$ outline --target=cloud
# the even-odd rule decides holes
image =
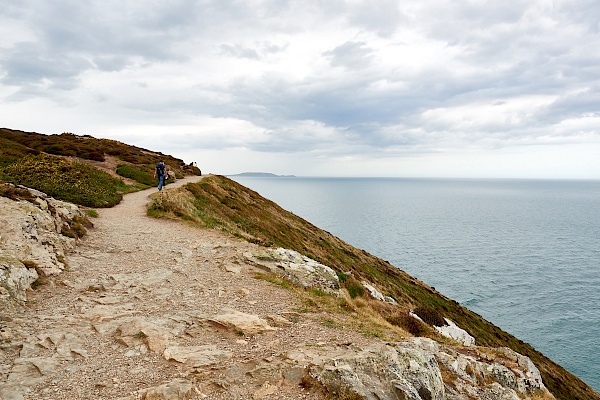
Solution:
[[[340,66],[350,69],[359,69],[367,66],[371,64],[373,60],[373,49],[369,48],[365,42],[357,42],[349,41],[331,50],[324,52],[323,55],[331,59],[331,65],[335,67]]]
[[[597,145],[600,141],[599,111],[599,8],[593,0],[515,1],[509,3],[482,1],[307,0],[303,2],[260,0],[253,2],[226,0],[121,1],[25,0],[17,3],[0,0],[0,108],[11,111],[12,128],[43,131],[65,130],[100,135],[131,131],[131,140],[173,149],[206,149],[215,152],[236,149],[272,155],[272,160],[296,154],[299,161],[314,157],[321,162],[360,158],[377,169],[379,157],[388,160],[465,151],[489,151],[537,146]],[[61,119],[69,128],[61,129],[57,125]]]

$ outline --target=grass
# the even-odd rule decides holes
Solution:
[[[347,323],[371,336],[387,335],[395,329],[440,340],[439,336],[430,326],[417,324],[407,313],[412,309],[418,309],[422,312],[435,310],[425,317],[431,318],[434,324],[443,324],[443,317],[449,318],[475,338],[478,345],[493,347],[508,347],[531,358],[541,372],[545,385],[558,399],[599,399],[598,395],[582,381],[543,355],[528,344],[503,331],[483,318],[385,261],[352,246],[278,206],[255,192],[221,176],[208,176],[198,183],[192,184],[170,191],[155,199],[149,210],[149,215],[183,218],[203,227],[218,229],[248,241],[266,246],[277,246],[297,251],[333,268],[339,274],[352,275],[339,280],[347,296],[344,308],[333,300],[330,304],[326,299],[332,296],[319,296],[306,291],[303,311],[313,311],[323,309],[347,314],[350,319]],[[374,304],[358,287],[360,280],[368,280],[381,291],[396,299],[399,305],[392,312]],[[360,319],[367,322],[360,328]]]
[[[152,164],[132,165],[122,164],[117,166],[116,170],[117,174],[126,178],[132,179],[144,185],[153,186],[155,182],[153,175],[153,170],[154,166]]]

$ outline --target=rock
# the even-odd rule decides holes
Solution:
[[[34,268],[28,268],[19,260],[9,255],[5,254],[0,249],[0,295],[6,296],[6,299],[11,298],[21,301],[25,301],[26,299],[25,291],[30,288],[31,284],[38,279],[38,275]]]
[[[494,400],[517,399],[530,397],[544,399],[554,399],[551,393],[545,388],[539,372],[528,357],[519,354],[509,349],[493,349],[482,347],[471,347],[468,354],[463,354],[460,349],[442,345],[430,339],[420,338],[414,338],[411,342],[425,350],[434,354],[438,363],[446,370],[449,375],[454,376],[452,384],[456,393],[467,394],[471,397]]]
[[[309,368],[309,374],[324,386],[332,394],[361,396],[366,399],[408,399],[444,399],[444,385],[441,374],[434,355],[412,346],[398,345],[366,346],[359,351],[350,350]]]
[[[25,400],[25,399],[22,394],[18,391],[8,389],[6,390],[0,389],[0,399],[7,400]]]
[[[20,260],[27,260],[36,264],[37,272],[46,275],[58,275],[65,267],[63,260],[65,255],[73,250],[76,240],[61,234],[64,228],[68,228],[69,224],[77,217],[84,218],[85,214],[75,205],[53,199],[36,190],[33,195],[42,196],[38,202],[14,201],[0,196],[0,224],[3,228],[3,239],[0,243],[0,250]]]
[[[173,400],[188,399],[192,398],[194,392],[192,383],[190,381],[183,379],[174,379],[174,380],[159,386],[140,391],[140,399],[145,400]]]
[[[31,201],[15,201],[5,197],[0,197],[0,226],[2,226],[2,237],[0,241],[0,299],[22,301],[26,298],[24,293],[40,275],[57,275],[65,268],[64,257],[74,249],[76,239],[65,236],[61,233],[77,218],[85,218],[85,214],[75,205],[53,199],[38,191],[28,189],[33,198]],[[27,261],[28,265],[24,265],[22,261]]]
[[[489,400],[501,400],[527,398],[554,399],[541,382],[537,382],[534,377],[539,373],[526,357],[507,349],[495,349],[471,347],[468,353],[464,354],[465,348],[443,345],[428,338],[413,338],[405,342],[365,346],[345,346],[301,347],[283,354],[272,362],[256,366],[255,370],[279,370],[282,377],[291,377],[292,381],[312,382],[325,388],[328,394],[333,396],[383,400],[402,399],[456,399],[479,398]]]
[[[276,330],[276,328],[270,326],[267,321],[255,315],[247,314],[231,309],[223,309],[220,314],[215,317],[209,319],[210,322],[215,324],[237,332],[241,332],[245,334],[253,334]]]
[[[444,319],[448,325],[439,327],[434,325],[434,327],[438,332],[444,336],[455,340],[465,346],[471,346],[475,345],[475,338],[470,335],[464,330],[459,327],[450,320],[446,318]]]
[[[339,290],[339,278],[333,269],[307,257],[295,251],[282,248],[276,248],[244,253],[246,260],[252,264],[263,268],[271,272],[285,277],[295,283],[307,288],[317,288],[328,292],[335,293]]]
[[[135,318],[125,319],[118,327],[116,331],[120,336],[121,342],[129,347],[137,346],[141,342],[145,343],[150,351],[161,355],[169,345],[172,334],[170,329],[162,325],[145,320],[144,318]]]
[[[391,304],[397,304],[396,300],[389,296],[385,296],[369,283],[365,281],[360,282],[364,288],[368,290],[372,297],[378,300],[390,303]]]
[[[168,348],[164,351],[163,355],[166,360],[172,360],[183,363],[192,368],[201,367],[214,364],[226,358],[230,357],[231,352],[221,350],[212,345],[206,345],[202,346],[173,346]]]
[[[266,317],[269,322],[271,326],[278,327],[288,327],[292,325],[293,325],[293,323],[285,318],[281,316],[277,315],[270,315]]]
[[[253,399],[257,400],[276,393],[278,389],[278,387],[270,384],[269,382],[265,382],[258,391],[256,391],[253,395]]]

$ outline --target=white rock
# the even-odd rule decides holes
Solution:
[[[293,282],[306,288],[316,288],[335,293],[339,290],[339,278],[333,269],[307,257],[295,251],[282,248],[276,248],[244,253],[246,260],[255,265],[263,268],[271,272],[285,277]]]
[[[385,296],[380,292],[372,285],[369,282],[363,281],[360,283],[368,290],[372,297],[376,299],[381,301],[386,302],[393,304],[397,304],[396,300],[389,296]]]
[[[434,328],[442,335],[455,340],[465,346],[473,346],[475,343],[475,338],[470,335],[466,331],[459,327],[450,320],[446,318],[444,318],[448,325],[440,327],[435,326]]]

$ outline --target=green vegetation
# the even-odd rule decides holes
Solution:
[[[150,164],[136,165],[132,165],[122,164],[118,165],[116,170],[117,174],[126,178],[132,179],[142,184],[149,186],[154,186],[155,180],[153,174],[154,165]]]
[[[339,280],[348,295],[343,305],[332,302],[329,309],[358,315],[366,322],[362,329],[355,319],[353,324],[366,334],[380,336],[386,327],[399,327],[413,335],[428,336],[441,340],[431,328],[409,316],[409,310],[419,310],[424,318],[444,325],[442,316],[450,319],[471,334],[479,345],[493,347],[508,347],[522,354],[529,356],[539,369],[547,387],[558,399],[597,399],[597,395],[582,381],[547,358],[528,344],[503,331],[483,318],[383,260],[353,247],[295,215],[286,211],[271,201],[225,177],[210,176],[195,184],[189,184],[156,197],[148,212],[152,216],[177,217],[192,221],[203,227],[219,229],[251,242],[269,246],[277,246],[295,250],[329,266],[345,277]],[[358,284],[363,279],[369,281],[398,302],[396,306],[370,300],[359,293]],[[306,310],[323,307],[328,296],[319,296],[307,291]]]
[[[157,183],[153,177],[154,165],[162,159],[167,164],[170,175],[178,179],[188,175],[201,175],[200,169],[192,165],[186,165],[182,160],[163,154],[128,145],[112,140],[94,138],[88,135],[80,136],[69,133],[57,135],[49,135],[5,129],[0,129],[0,182],[4,181],[37,189],[55,198],[90,207],[112,207],[120,201],[124,193],[145,189]],[[17,189],[2,188],[5,197],[27,197],[25,193],[17,193]],[[116,175],[130,179],[134,182],[129,186]],[[81,234],[70,230],[63,233],[69,236]],[[170,178],[167,183],[174,181]]]
[[[70,162],[62,158],[48,155],[41,154],[36,156],[32,155],[25,156],[15,163],[1,170],[3,179],[16,185],[22,185],[39,190],[55,198],[90,207],[112,207],[122,199],[122,194],[128,190],[123,181],[114,177],[87,164],[76,162]]]
[[[196,166],[185,164],[181,159],[129,145],[114,140],[104,139],[97,139],[88,135],[80,136],[69,133],[63,133],[59,135],[50,135],[6,129],[0,129],[0,168],[14,164],[27,155],[37,155],[42,153],[65,157],[77,158],[82,162],[98,165],[111,157],[121,161],[119,165],[128,165],[135,170],[150,167],[150,177],[152,177],[154,165],[161,160],[165,161],[169,170],[178,179],[187,175],[201,175],[200,169]],[[147,172],[144,176],[145,182],[137,181],[146,185],[154,184],[147,182]],[[130,179],[137,180],[136,176]]]

